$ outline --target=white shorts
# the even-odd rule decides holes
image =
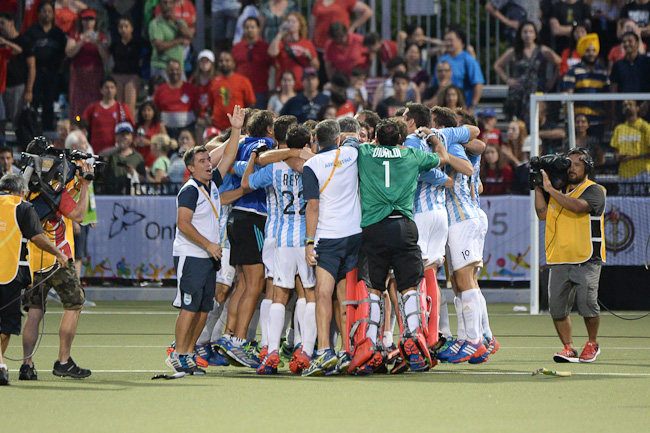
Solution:
[[[262,253],[262,261],[264,265],[265,269],[265,279],[274,277],[274,254],[276,247],[276,240],[273,238],[265,238]]]
[[[481,242],[480,244],[481,232],[481,223],[480,218],[472,218],[449,226],[449,231],[447,245],[448,260],[451,262],[450,267],[452,271],[456,271],[468,265],[479,263],[482,259]]]
[[[423,262],[425,267],[433,264],[442,265],[444,262],[445,246],[447,242],[448,228],[447,212],[444,208],[439,210],[429,211],[414,214],[414,218],[418,231],[418,245],[421,250]]]
[[[231,287],[235,277],[236,271],[234,267],[230,265],[230,248],[223,248],[222,250],[221,269],[217,272],[216,281],[229,287]]]
[[[484,247],[485,243],[485,238],[487,234],[488,226],[488,219],[487,215],[483,210],[479,208],[480,220],[481,225],[480,240],[479,238],[480,245],[479,245],[481,257],[483,258]],[[481,263],[479,263],[478,267],[483,267],[483,260],[481,260]]]
[[[312,288],[316,285],[315,269],[307,264],[305,257],[305,247],[276,247],[274,258],[274,285],[282,288],[291,289],[295,289],[295,276],[299,275],[304,288]]]

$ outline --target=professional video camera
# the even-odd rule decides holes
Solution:
[[[543,186],[543,178],[540,170],[544,170],[548,176],[554,189],[560,189],[566,186],[568,182],[568,170],[572,164],[571,159],[564,155],[560,154],[555,154],[551,155],[546,155],[539,157],[531,157],[529,165],[530,170],[529,175],[529,184],[531,191],[536,186]]]
[[[22,173],[28,188],[26,192],[26,199],[32,203],[41,221],[56,214],[56,209],[60,203],[61,195],[67,184],[74,179],[77,172],[85,179],[90,181],[94,180],[100,175],[104,164],[101,156],[87,153],[54,147],[49,139],[41,136],[33,139],[27,147],[27,151],[22,153]],[[82,171],[83,167],[77,162],[91,160],[95,173]]]

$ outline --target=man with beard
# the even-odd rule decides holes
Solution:
[[[593,362],[600,352],[597,337],[599,322],[598,287],[601,268],[605,258],[604,221],[603,214],[606,202],[605,189],[588,178],[594,167],[593,162],[587,151],[581,148],[573,148],[567,154],[572,164],[568,170],[568,184],[564,192],[553,187],[546,173],[542,169],[543,185],[535,187],[535,209],[539,219],[546,222],[545,242],[546,248],[546,261],[550,268],[548,289],[549,293],[549,309],[557,332],[564,346],[563,351],[554,354],[554,362]],[[584,319],[588,334],[588,338],[580,357],[573,346],[570,315],[574,302],[576,298],[579,313]]]
[[[650,92],[650,82],[647,78],[650,74],[650,58],[643,55],[639,55],[639,50],[640,38],[636,33],[628,32],[621,37],[623,47],[625,51],[625,57],[614,64],[610,77],[611,83],[611,91],[614,93],[625,93]]]
[[[622,104],[625,121],[616,127],[610,145],[617,150],[617,159],[619,162],[619,180],[622,182],[647,182],[650,150],[650,125],[645,121],[639,117],[639,107],[635,101],[631,100],[625,100]]]
[[[569,69],[564,78],[564,90],[570,93],[588,94],[605,93],[609,92],[609,81],[607,68],[599,64],[598,57],[600,46],[598,34],[592,33],[585,36],[578,41],[577,47],[577,51],[583,60]],[[604,102],[600,101],[575,102],[575,114],[585,114],[588,119],[591,131],[591,135],[598,136],[602,136],[603,128]]]
[[[217,67],[219,74],[212,81],[208,95],[208,111],[212,112],[214,125],[222,131],[231,126],[227,117],[227,113],[231,113],[235,105],[243,107],[249,107],[255,104],[256,100],[252,84],[249,79],[242,75],[235,72],[236,64],[233,56],[230,52],[224,51],[220,53],[217,62]]]

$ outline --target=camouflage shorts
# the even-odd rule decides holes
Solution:
[[[75,268],[74,262],[70,260],[67,265],[63,268],[40,273],[38,272],[34,274],[34,280],[31,287],[35,287],[42,281],[47,278],[45,282],[37,287],[34,291],[28,292],[23,298],[23,305],[26,310],[30,308],[45,309],[45,300],[50,289],[53,288],[59,296],[65,310],[77,310],[83,307],[85,300],[85,294]]]

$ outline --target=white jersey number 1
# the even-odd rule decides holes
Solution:
[[[390,168],[389,161],[384,161],[383,164],[385,167],[385,187],[388,188],[390,187]]]

